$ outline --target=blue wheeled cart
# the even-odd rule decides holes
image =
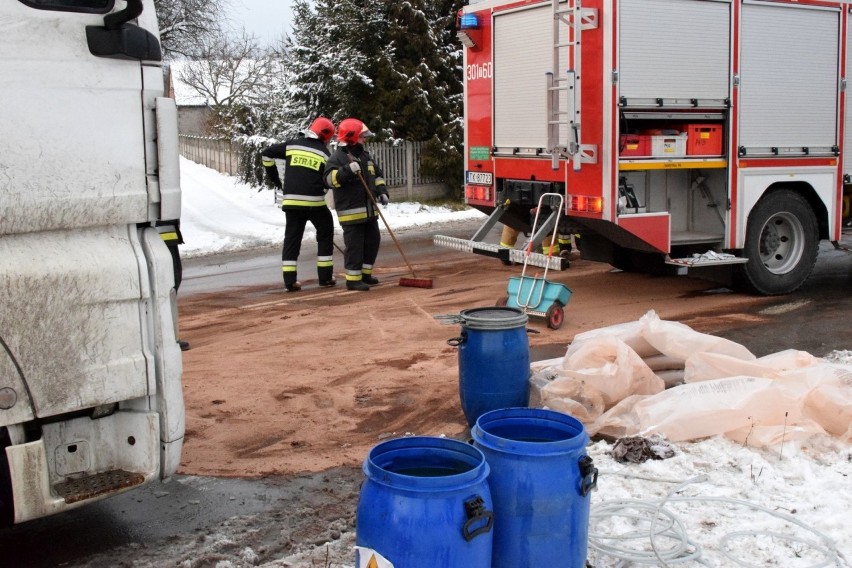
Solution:
[[[507,306],[519,308],[529,315],[546,318],[548,327],[552,329],[560,329],[564,319],[564,309],[571,295],[571,290],[563,284],[547,281],[544,277],[532,276],[522,276],[520,277],[510,277],[508,284],[508,295]]]
[[[543,275],[527,276],[528,258],[532,248],[527,245],[521,277],[510,277],[507,288],[508,296],[498,301],[498,305],[519,308],[529,315],[545,318],[549,329],[559,329],[564,321],[564,309],[571,295],[571,291],[566,285],[546,280],[549,267],[545,266]],[[546,197],[551,208],[558,207],[557,211],[563,211],[564,201],[562,195],[555,193],[545,193],[540,197],[531,232],[535,234]],[[550,245],[551,254],[556,241],[558,222],[558,217],[557,222],[552,233]]]

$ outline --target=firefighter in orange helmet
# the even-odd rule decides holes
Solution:
[[[262,163],[271,182],[278,188],[283,188],[284,195],[281,206],[286,216],[285,234],[282,255],[282,271],[286,290],[292,292],[300,290],[301,284],[297,278],[297,262],[304,232],[307,222],[311,222],[315,229],[318,247],[317,266],[319,286],[328,287],[336,285],[333,275],[333,237],[334,229],[333,218],[325,200],[326,190],[323,179],[323,173],[330,153],[327,146],[335,131],[334,123],[322,116],[315,119],[302,137],[269,146],[262,154]],[[285,164],[283,184],[277,169],[276,160],[283,160]]]
[[[371,193],[378,204],[387,205],[389,198],[382,170],[364,147],[365,140],[372,134],[363,122],[355,118],[347,118],[338,125],[338,147],[328,161],[325,170],[325,183],[332,189],[338,220],[342,228],[345,247],[344,258],[347,289],[365,291],[380,282],[373,275],[373,267],[380,247],[379,214],[367,193]]]

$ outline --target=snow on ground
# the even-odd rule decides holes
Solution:
[[[223,175],[209,168],[181,158],[181,182],[183,194],[181,229],[185,243],[181,248],[181,257],[188,258],[283,244],[286,215],[274,204],[274,192],[267,189],[259,191],[233,177]],[[412,202],[392,202],[381,210],[389,225],[396,231],[410,227],[454,220],[485,218],[482,213],[473,209],[455,211],[442,207],[426,206]],[[316,238],[312,224],[307,223],[304,239],[309,240]],[[336,231],[340,235],[341,230],[335,219]],[[389,190],[393,199],[394,189]]]
[[[790,442],[765,450],[747,447],[719,437],[692,443],[679,443],[674,458],[624,465],[610,457],[611,445],[603,441],[591,444],[588,452],[601,472],[597,489],[592,495],[592,534],[589,559],[596,568],[646,565],[667,566],[675,564],[666,554],[681,548],[699,557],[677,566],[812,568],[820,566],[852,567],[852,446],[830,438],[813,438],[805,442]],[[186,242],[181,251],[186,257],[281,244],[284,231],[284,214],[274,206],[272,191],[259,191],[207,168],[182,159],[181,164],[184,199],[182,230]],[[353,566],[355,534],[346,533],[332,543],[299,547],[295,555],[270,561],[261,566]],[[481,216],[476,210],[457,212],[410,203],[392,203],[382,211],[394,228]],[[220,554],[220,568],[258,565],[257,554],[248,547],[232,555]],[[835,351],[828,359],[852,365],[852,351]],[[634,520],[633,516],[642,514],[650,520],[659,509],[670,515],[654,522]],[[649,537],[652,528],[657,536]]]

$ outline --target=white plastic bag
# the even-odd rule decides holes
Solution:
[[[540,392],[540,405],[546,408],[568,414],[584,423],[590,423],[600,416],[605,410],[604,395],[588,383],[568,378],[561,378],[546,385]]]
[[[788,388],[802,393],[803,401],[803,414],[816,422],[829,433],[846,441],[852,441],[852,366],[833,363],[824,362],[804,368],[788,371],[782,374],[777,380]]]
[[[592,341],[596,341],[604,337],[615,337],[621,340],[643,358],[661,354],[654,347],[649,344],[641,334],[643,324],[639,321],[633,321],[591,330],[576,335],[571,343],[568,347],[565,357],[569,357],[587,342]]]
[[[753,360],[757,358],[744,346],[723,338],[694,331],[688,326],[679,322],[661,320],[653,310],[640,317],[642,337],[655,349],[662,354],[685,361],[690,355],[700,352],[708,352],[725,354],[744,360]]]
[[[802,417],[803,402],[798,393],[772,379],[749,377],[731,377],[678,386],[653,396],[632,397],[611,409],[601,416],[588,431],[613,436],[647,435],[658,433],[673,441],[682,441],[698,439],[754,427],[795,425]]]
[[[604,403],[608,408],[631,394],[652,394],[660,392],[665,388],[663,381],[653,373],[636,352],[625,342],[614,336],[602,336],[594,340],[585,342],[572,353],[565,357],[559,377],[553,384],[543,389],[556,388],[555,383],[566,380],[579,381],[589,385],[602,394]]]
[[[534,374],[551,367],[559,366],[563,363],[564,357],[558,357],[556,358],[548,359],[536,361],[530,363],[530,370],[531,374]]]
[[[740,375],[770,378],[777,378],[784,372],[817,364],[822,360],[805,352],[790,349],[753,360],[745,360],[725,354],[704,352],[698,352],[688,357],[685,364],[685,370],[684,381],[688,383]]]

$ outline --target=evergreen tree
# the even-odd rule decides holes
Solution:
[[[428,141],[421,163],[423,173],[437,177],[453,188],[461,187],[463,157],[461,49],[455,36],[455,17],[464,0],[409,0],[401,2],[386,0],[389,24],[387,37],[392,63],[386,66],[376,83],[384,99],[380,107],[387,109],[386,118],[396,137],[412,141]]]
[[[381,126],[391,131],[394,137],[409,140],[424,140],[436,133],[442,123],[442,115],[446,113],[446,93],[436,74],[441,62],[438,56],[438,39],[423,8],[430,0],[410,0],[401,2],[387,2],[388,25],[385,35],[387,64],[376,69],[377,109],[382,109]]]
[[[376,22],[364,17],[363,3],[356,0],[318,0],[312,3],[307,0],[297,0],[294,7],[294,25],[292,34],[286,39],[280,51],[284,70],[284,79],[287,83],[288,117],[293,123],[307,123],[319,114],[331,117],[336,122],[357,113],[358,102],[371,97],[373,88],[368,57],[360,48],[358,39],[369,30],[368,22],[374,27]]]
[[[437,177],[452,187],[460,187],[462,176],[462,101],[461,48],[455,36],[455,17],[465,0],[297,0],[294,7],[294,23],[291,35],[284,40],[278,51],[282,71],[268,92],[268,102],[259,122],[268,136],[290,135],[321,114],[337,122],[349,116],[360,118],[377,136],[376,141],[399,140],[428,142],[421,165],[425,174]]]

